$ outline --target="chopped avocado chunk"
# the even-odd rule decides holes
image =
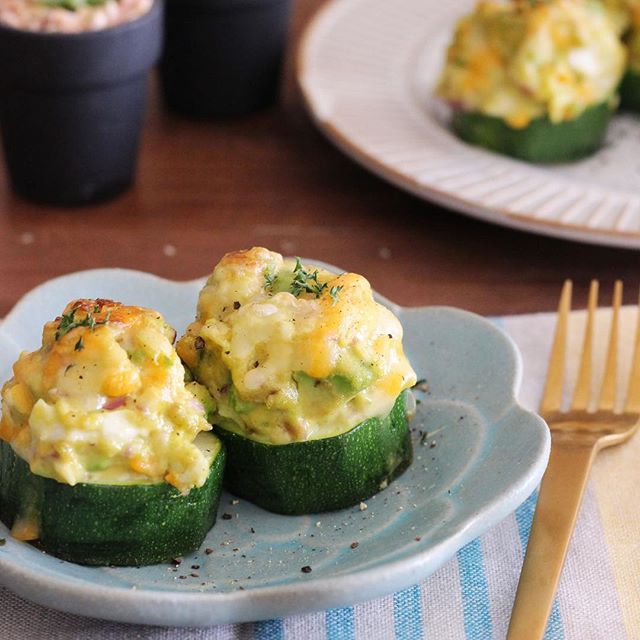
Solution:
[[[139,365],[143,364],[147,358],[147,356],[144,350],[140,348],[136,348],[129,352],[128,353],[129,358],[134,364]]]
[[[87,470],[91,472],[100,471],[106,469],[110,466],[111,462],[107,457],[97,457],[94,459],[89,461],[87,465]]]
[[[335,373],[326,378],[314,378],[301,371],[295,372],[294,379],[300,388],[307,390],[313,388],[314,395],[320,402],[324,392],[326,394],[351,397],[371,385],[375,377],[374,372],[361,364],[358,364],[347,373],[344,370],[339,373]]]
[[[237,413],[246,413],[250,411],[257,405],[251,401],[247,401],[241,398],[237,390],[234,385],[231,385],[229,391],[230,404],[232,409]]]

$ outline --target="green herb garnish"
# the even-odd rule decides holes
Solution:
[[[329,295],[330,295],[332,299],[332,303],[334,306],[337,302],[339,293],[343,290],[344,286],[342,285],[337,285],[330,288]]]
[[[4,538],[0,538],[0,547],[5,545],[6,543],[6,539]]]
[[[107,324],[111,315],[111,311],[108,312],[104,320],[100,321],[96,320],[93,314],[99,312],[100,308],[97,304],[93,309],[93,312],[87,311],[85,316],[80,319],[76,318],[77,307],[73,308],[69,313],[61,316],[59,324],[55,334],[56,341],[74,329],[80,327],[88,327],[92,331],[96,326]],[[75,347],[76,350],[81,350],[83,346],[80,338]]]
[[[338,299],[338,295],[343,289],[344,285],[336,285],[328,289],[328,283],[323,283],[319,281],[319,270],[310,271],[302,265],[300,258],[297,257],[295,265],[292,271],[292,279],[287,290],[297,298],[303,293],[308,293],[314,295],[317,299],[327,290],[335,305]],[[276,287],[281,291],[287,291],[286,282],[289,278],[285,277],[285,282],[280,283],[279,275],[271,269],[265,269],[263,273],[264,279],[264,290],[273,294]]]
[[[74,350],[77,351],[81,351],[84,347],[83,340],[82,336],[81,336],[76,343],[74,347]]]
[[[265,269],[264,274],[265,283],[264,288],[271,293],[273,293],[273,288],[275,284],[278,279],[278,275],[274,271],[266,270]]]
[[[314,294],[317,299],[327,287],[327,283],[320,283],[318,279],[318,271],[316,270],[312,273],[306,270],[301,263],[300,258],[296,258],[296,264],[293,271],[294,277],[290,287],[291,293],[297,297],[304,292]]]

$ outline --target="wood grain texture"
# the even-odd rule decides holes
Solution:
[[[412,197],[370,175],[331,146],[314,127],[305,112],[294,81],[292,55],[305,24],[321,3],[317,0],[296,1],[280,104],[265,112],[245,118],[215,123],[184,120],[166,112],[153,81],[136,185],[128,193],[105,205],[72,209],[40,207],[20,200],[10,193],[3,165],[0,169],[0,315],[6,314],[22,294],[49,278],[81,269],[117,266],[142,269],[175,279],[187,279],[207,274],[225,251],[259,244],[289,254],[314,257],[365,274],[381,293],[404,305],[442,304],[458,306],[487,315],[553,310],[564,278],[574,279],[576,303],[585,299],[590,278],[600,278],[606,290],[616,277],[629,282],[629,301],[634,300],[633,286],[639,280],[640,252],[595,247],[530,235],[475,221]]]

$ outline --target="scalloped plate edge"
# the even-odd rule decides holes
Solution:
[[[321,610],[372,599],[412,585],[427,577],[451,558],[462,547],[485,532],[516,509],[536,488],[545,470],[549,453],[550,441],[546,424],[539,416],[522,408],[517,402],[516,395],[521,380],[522,360],[516,345],[510,337],[488,320],[470,312],[448,307],[402,308],[377,295],[379,299],[402,317],[430,310],[453,314],[479,324],[502,340],[515,365],[510,392],[511,403],[503,412],[526,423],[539,434],[535,463],[508,491],[488,503],[481,517],[469,518],[451,535],[441,542],[415,554],[375,567],[336,577],[316,578],[304,583],[257,588],[230,593],[203,593],[145,590],[90,584],[66,575],[42,576],[13,562],[8,554],[14,542],[8,538],[6,546],[0,549],[0,583],[20,595],[34,602],[79,615],[89,615],[122,622],[179,626],[201,626],[251,621]],[[92,278],[116,275],[131,284],[131,280],[179,289],[186,295],[196,295],[203,278],[178,282],[140,271],[121,269],[97,269],[72,273],[43,283],[23,296],[0,326],[0,342],[10,339],[5,329],[19,323],[20,314],[27,312],[50,287],[81,283]],[[308,260],[314,264],[340,272],[340,268],[317,261]],[[0,523],[0,535],[8,535],[6,527]]]

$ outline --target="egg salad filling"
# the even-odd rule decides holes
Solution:
[[[197,380],[205,384],[217,403],[216,422],[225,428],[257,441],[273,444],[282,444],[334,436],[347,431],[368,418],[387,416],[400,393],[415,384],[416,376],[403,352],[401,324],[391,311],[374,301],[369,283],[362,276],[351,273],[336,274],[281,256],[262,247],[227,254],[215,268],[199,297],[197,318],[177,344],[177,351]]]
[[[175,332],[157,312],[105,300],[77,300],[66,307],[62,316],[44,326],[41,348],[34,352],[22,353],[13,368],[14,377],[2,387],[2,418],[0,422],[0,438],[10,443],[15,452],[29,464],[32,472],[71,485],[79,483],[124,484],[166,481],[184,493],[206,482],[211,457],[193,442],[199,432],[212,429],[206,418],[203,402],[212,402],[204,388],[194,389],[195,396],[184,383],[185,371],[174,349]]]
[[[626,55],[609,15],[601,4],[587,0],[519,0],[505,3],[487,0],[478,3],[474,11],[458,23],[436,91],[437,95],[449,102],[453,108],[500,118],[514,129],[526,128],[533,119],[547,117],[554,123],[575,119],[588,108],[608,101],[615,102],[615,93],[625,67]]]

